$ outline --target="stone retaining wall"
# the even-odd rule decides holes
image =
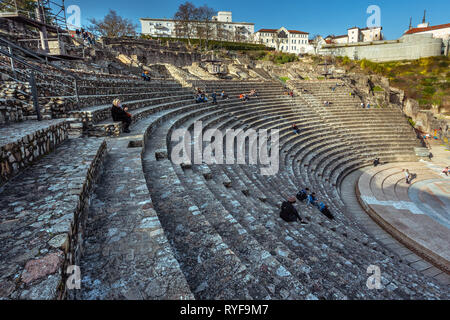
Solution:
[[[368,59],[377,62],[390,61],[409,60],[442,55],[443,51],[443,43],[442,39],[433,38],[431,34],[426,34],[422,35],[410,35],[401,37],[399,40],[389,41],[378,41],[362,43],[325,45],[320,51],[320,54],[326,55],[345,56],[355,60],[364,59]]]
[[[80,266],[83,249],[83,243],[85,234],[88,211],[91,197],[95,184],[98,180],[103,169],[103,165],[107,152],[107,145],[105,140],[104,140],[97,152],[97,154],[92,161],[88,170],[86,178],[79,195],[79,199],[71,226],[71,230],[68,236],[68,247],[67,245],[64,252],[65,256],[62,266],[62,276],[60,285],[58,299],[74,298],[75,292],[66,286],[68,276],[66,273],[68,266]]]
[[[37,131],[31,134],[21,137],[17,141],[0,146],[0,186],[5,183],[20,172],[20,171],[29,166],[53,150],[62,142],[67,139],[68,135],[67,131],[69,126],[67,122],[62,122]]]
[[[21,103],[14,100],[0,100],[0,125],[7,124],[11,122],[18,122],[23,121],[23,114],[22,105]]]

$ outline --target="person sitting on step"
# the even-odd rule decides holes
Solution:
[[[309,191],[309,188],[305,188],[303,189],[297,193],[296,197],[299,201],[303,202],[307,199]]]
[[[213,100],[213,104],[217,104],[217,95],[215,91],[214,91],[211,96]]]
[[[449,167],[446,167],[443,171],[442,173],[446,175],[447,177],[449,173]]]
[[[131,123],[131,114],[128,113],[128,108],[126,107],[123,108],[120,100],[118,99],[114,99],[112,108],[111,109],[111,114],[114,122],[115,121],[121,121],[124,125],[124,132],[126,133],[130,133],[129,127]]]
[[[376,158],[373,162],[374,167],[378,167],[376,166],[380,165],[380,158]]]
[[[293,124],[292,127],[293,132],[296,134],[300,134],[300,131],[296,124]]]
[[[322,202],[319,205],[319,211],[327,217],[328,219],[333,220],[334,218],[334,217],[331,213],[327,205]]]
[[[144,71],[142,74],[142,77],[144,81],[150,81],[149,73],[148,71]]]
[[[313,193],[309,195],[308,196],[308,204],[313,205],[311,206],[316,206],[316,207],[318,206],[317,202],[318,200],[316,199],[316,195],[317,194]]]
[[[283,202],[281,208],[280,217],[286,222],[294,222],[298,220],[302,223],[302,219],[293,204],[297,202],[295,197],[290,197],[287,201]]]
[[[226,91],[222,91],[221,96],[221,97],[223,100],[228,99],[229,99],[229,96],[224,92]]]

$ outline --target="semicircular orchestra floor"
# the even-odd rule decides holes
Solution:
[[[387,231],[409,248],[444,270],[448,272],[450,267],[450,178],[420,163],[397,163],[381,166],[367,170],[361,175],[357,184],[357,192],[360,202],[371,217]],[[408,169],[413,177],[411,183],[407,184],[403,169]]]

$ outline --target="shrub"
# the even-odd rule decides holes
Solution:
[[[281,77],[279,78],[282,82],[286,83],[289,79],[290,81],[289,77]]]
[[[408,121],[410,125],[411,125],[414,129],[416,125],[415,120],[414,122],[412,118],[408,118]]]
[[[379,86],[375,86],[373,89],[374,92],[383,92],[384,90]]]

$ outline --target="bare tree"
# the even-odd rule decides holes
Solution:
[[[205,47],[208,48],[208,43],[212,36],[215,22],[212,21],[212,17],[215,13],[215,10],[211,8],[206,5],[201,6],[203,7],[196,8],[194,18],[197,22],[197,26],[198,34],[200,41],[203,37],[205,40]]]
[[[196,8],[191,2],[187,1],[179,6],[178,10],[174,16],[175,23],[176,35],[180,37],[185,37],[188,39],[189,45],[191,44],[190,40],[193,29],[192,23],[195,17],[196,13]]]
[[[88,20],[91,25],[89,28],[91,30],[97,35],[104,37],[113,37],[136,36],[136,31],[137,25],[133,23],[130,19],[123,18],[118,15],[115,11],[110,9],[109,13],[105,16],[103,20],[96,20],[94,17]]]
[[[317,34],[313,36],[312,43],[311,43],[314,49],[314,53],[317,55],[320,48],[324,40],[320,35]]]

